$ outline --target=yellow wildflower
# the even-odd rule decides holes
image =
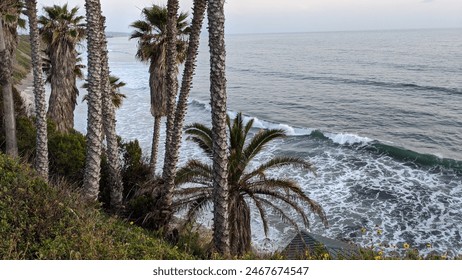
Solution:
[[[407,243],[404,243],[403,246],[405,249],[409,249],[410,247],[411,246]]]
[[[379,254],[378,256],[375,256],[375,260],[382,260],[382,258]]]

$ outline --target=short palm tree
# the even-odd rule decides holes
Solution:
[[[241,255],[250,249],[251,241],[251,210],[249,203],[253,204],[258,212],[262,221],[265,235],[268,231],[268,210],[276,213],[286,222],[298,229],[297,220],[286,210],[290,208],[296,212],[305,226],[309,227],[309,221],[304,206],[306,205],[327,225],[326,216],[321,206],[306,195],[295,181],[284,178],[275,178],[269,175],[271,170],[287,166],[292,166],[313,171],[313,166],[308,162],[300,158],[283,156],[275,157],[255,167],[251,167],[251,162],[264,148],[269,142],[286,136],[284,130],[261,130],[247,141],[248,134],[253,124],[253,119],[244,124],[243,116],[239,113],[232,123],[228,117],[227,122],[229,134],[228,197],[229,218],[228,223],[231,255]],[[177,172],[174,208],[178,210],[186,210],[186,221],[194,221],[201,211],[211,206],[213,199],[213,165],[192,159]],[[211,160],[212,157],[212,130],[204,125],[196,123],[185,128],[188,139],[196,143]]]
[[[45,14],[39,17],[40,31],[41,35],[46,47],[45,52],[49,58],[51,67],[50,72],[51,93],[50,97],[48,113],[49,118],[55,122],[56,126],[59,131],[66,132],[73,128],[74,122],[74,112],[78,91],[76,85],[76,75],[75,71],[76,67],[78,54],[76,50],[77,44],[83,40],[85,33],[85,27],[83,23],[84,17],[77,14],[79,9],[76,7],[69,9],[67,3],[62,6],[56,5],[44,7]]]
[[[150,74],[149,81],[151,100],[151,113],[154,118],[154,124],[152,150],[150,163],[152,174],[154,174],[156,166],[161,117],[166,116],[167,112],[166,76],[167,30],[166,31],[168,15],[167,8],[156,5],[142,10],[142,14],[143,20],[138,20],[131,24],[131,27],[135,29],[131,34],[130,39],[138,39],[138,50],[136,56],[140,61],[150,62],[149,72]],[[187,41],[185,37],[189,32],[189,27],[187,21],[188,13],[180,13],[177,19],[177,27],[178,31],[177,42],[177,64],[183,63],[186,57]]]

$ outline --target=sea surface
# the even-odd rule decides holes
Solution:
[[[239,112],[256,121],[252,134],[260,129],[284,128],[290,137],[271,144],[255,161],[255,165],[276,155],[299,156],[316,165],[317,175],[291,168],[276,170],[271,176],[294,178],[307,194],[322,205],[329,219],[329,227],[325,228],[315,216],[311,214],[311,231],[328,237],[351,241],[364,246],[383,247],[385,251],[403,248],[405,242],[425,254],[432,253],[454,255],[462,254],[462,29],[426,30],[230,35],[226,36],[228,109],[232,116]],[[139,139],[147,157],[150,150],[153,121],[149,108],[148,65],[135,60],[137,42],[124,37],[109,38],[110,62],[111,71],[127,84],[122,91],[128,96],[121,109],[117,110],[117,131],[124,139]],[[185,124],[199,122],[210,125],[209,62],[207,38],[201,40],[201,46]],[[271,230],[265,238],[258,215],[255,211],[252,227],[253,245],[260,251],[269,252],[284,249],[296,232],[276,215],[271,216]],[[193,143],[184,140],[181,151],[181,164],[192,158],[207,160]],[[76,110],[76,128],[86,132],[86,104],[79,104]],[[211,226],[211,213],[206,213],[202,219],[205,226]],[[158,173],[161,169],[163,156],[160,156]]]

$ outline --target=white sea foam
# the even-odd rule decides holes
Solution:
[[[343,145],[347,144],[351,145],[354,144],[358,144],[363,143],[361,144],[366,144],[372,141],[372,139],[366,137],[362,137],[357,135],[346,133],[340,133],[336,134],[332,133],[325,133],[325,136],[332,140],[335,143]]]

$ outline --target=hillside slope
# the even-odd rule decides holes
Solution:
[[[52,187],[36,176],[28,166],[10,159],[0,153],[0,237],[0,259],[191,259],[191,256],[171,246],[145,230],[114,217],[110,217],[99,210],[97,206],[86,203],[77,192],[69,190],[69,186]]]

